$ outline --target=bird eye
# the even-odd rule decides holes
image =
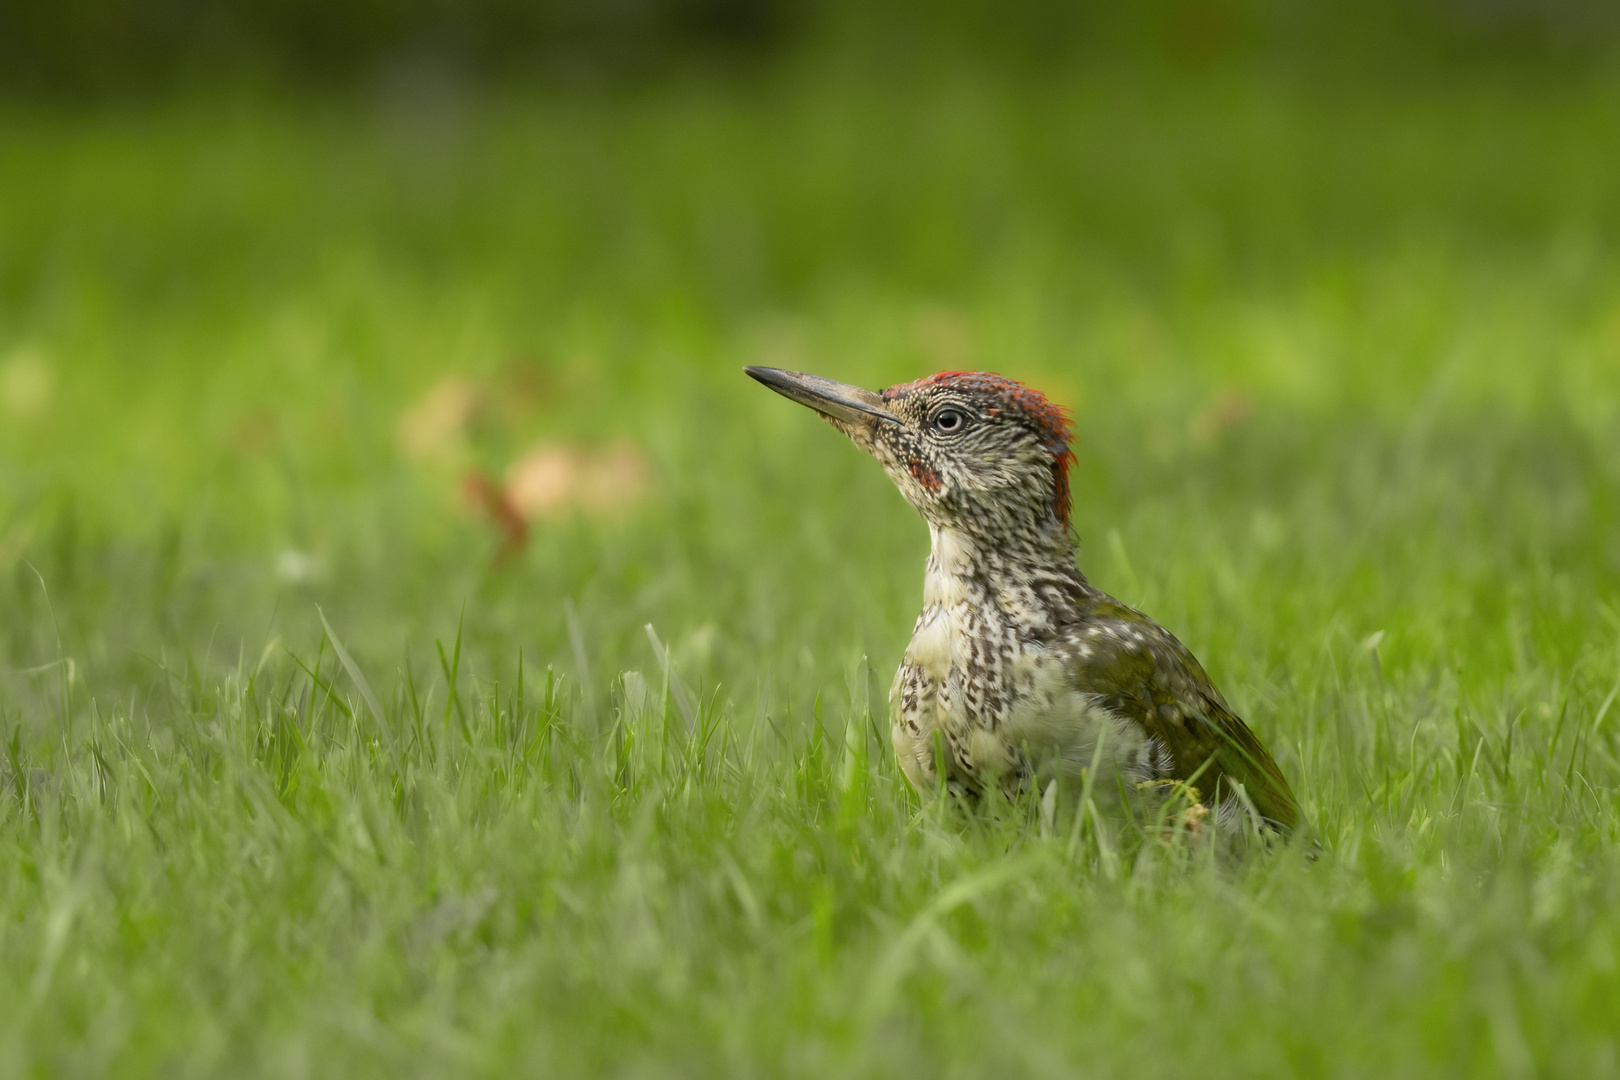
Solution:
[[[965,426],[966,420],[962,413],[954,409],[946,409],[939,412],[934,418],[933,422],[935,429],[943,433],[951,434],[960,430]]]

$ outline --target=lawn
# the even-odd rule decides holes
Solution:
[[[1401,79],[1371,87],[1244,71],[1024,73],[946,66],[893,76],[831,64],[664,80],[648,87],[469,94],[432,82],[337,98],[198,97],[138,108],[0,110],[0,997],[0,1073],[7,1075],[1620,1076],[1620,184],[1620,82],[1594,77]],[[912,794],[889,757],[885,693],[919,605],[927,532],[878,471],[835,433],[740,374],[755,362],[881,386],[944,368],[989,368],[1031,382],[1075,410],[1075,521],[1088,574],[1183,638],[1278,757],[1319,845],[1229,860],[1039,799],[969,811]],[[526,537],[470,495],[469,477],[528,487]]]

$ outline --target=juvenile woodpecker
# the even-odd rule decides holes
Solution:
[[[1195,791],[1223,829],[1241,829],[1246,821],[1276,831],[1290,831],[1298,818],[1294,794],[1266,748],[1227,704],[1191,652],[1153,620],[1093,587],[1078,568],[1070,518],[1071,436],[1067,414],[1029,386],[986,372],[944,372],[876,393],[814,375],[750,366],[747,375],[817,412],[875,459],[929,526],[931,537],[921,612],[889,693],[893,746],[911,784],[927,793],[942,778],[949,790],[974,795],[994,785],[1011,792],[1061,776],[1077,776],[1099,759],[1112,764],[1131,790],[1176,785]]]

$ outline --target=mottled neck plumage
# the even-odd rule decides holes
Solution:
[[[1072,618],[1076,602],[1091,590],[1076,563],[1076,546],[1072,534],[1053,520],[1045,527],[989,534],[966,523],[930,526],[932,544],[925,579],[924,605],[952,605],[966,603],[990,609],[1022,631],[1039,637]]]

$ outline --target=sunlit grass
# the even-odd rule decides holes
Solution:
[[[1620,287],[1610,155],[1620,94],[1598,87],[1408,87],[1338,97],[1257,79],[1155,84],[1104,72],[1019,86],[958,72],[922,89],[804,72],[741,88],[697,85],[637,97],[309,106],[197,103],[149,113],[0,120],[0,911],[0,1070],[60,1073],[899,1075],[1611,1075],[1620,1071],[1612,1004],[1620,990],[1620,520]],[[920,597],[926,533],[877,470],[823,426],[740,376],[749,361],[814,370],[875,386],[943,367],[988,367],[1030,380],[1075,406],[1080,435],[1076,517],[1089,574],[1181,635],[1278,756],[1321,847],[1231,862],[1036,798],[971,813],[910,794],[889,757],[885,693]],[[622,512],[540,519],[515,557],[459,493],[466,470],[499,472],[532,442],[641,448],[651,490]],[[400,417],[448,374],[468,380],[484,404],[433,454],[401,452]]]

